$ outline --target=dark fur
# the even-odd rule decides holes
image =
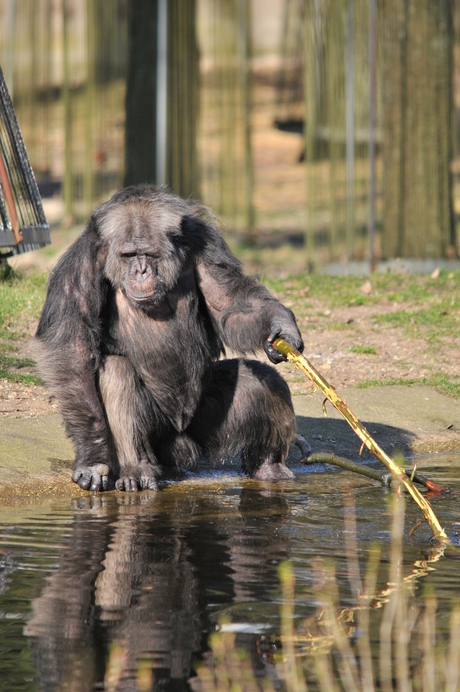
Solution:
[[[268,290],[244,273],[203,206],[176,197],[161,188],[142,186],[124,189],[93,213],[83,234],[65,253],[50,276],[47,298],[36,334],[37,354],[43,377],[60,404],[68,433],[77,446],[74,479],[82,488],[105,489],[112,475],[118,489],[154,488],[163,466],[188,467],[202,457],[225,457],[241,451],[245,471],[264,480],[290,476],[283,462],[296,425],[287,384],[268,364],[238,359],[219,361],[225,346],[243,355],[264,347],[273,363],[282,360],[270,343],[280,335],[302,351],[303,343],[292,312],[277,302]]]

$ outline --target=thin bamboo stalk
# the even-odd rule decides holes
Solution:
[[[380,447],[341,398],[314,367],[310,364],[308,360],[283,339],[277,339],[273,344],[275,348],[297,367],[302,370],[325,395],[332,404],[342,415],[365,445],[386,467],[404,486],[421,510],[432,531],[435,538],[448,542],[447,536],[426,498],[421,494],[401,468]]]

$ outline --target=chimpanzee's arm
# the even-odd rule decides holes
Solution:
[[[63,256],[50,275],[47,297],[36,335],[36,353],[42,377],[60,404],[68,435],[72,438],[76,446],[76,479],[82,487],[96,489],[98,483],[106,484],[108,457],[108,432],[101,400],[98,394],[96,379],[100,361],[101,315],[106,298],[107,288],[102,271],[105,258],[95,224],[91,220],[85,232]]]
[[[212,238],[208,240],[203,252],[197,258],[197,271],[199,285],[220,337],[225,344],[233,350],[242,353],[253,352],[263,347],[272,362],[277,363],[286,359],[272,347],[273,341],[280,336],[301,352],[303,348],[303,342],[292,311],[283,306],[270,292],[255,279],[244,275],[239,262],[233,255],[222,238],[213,234]]]

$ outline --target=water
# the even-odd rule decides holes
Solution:
[[[296,482],[271,487],[230,475],[208,476],[204,474],[167,486],[157,493],[109,494],[79,499],[0,507],[0,691],[28,690],[161,689],[168,690],[195,689],[193,676],[197,661],[207,660],[209,634],[219,627],[236,633],[236,643],[248,651],[256,674],[271,677],[279,688],[278,672],[270,653],[279,634],[281,593],[277,569],[281,562],[291,560],[296,578],[296,624],[315,613],[316,599],[312,590],[312,565],[317,557],[335,560],[341,605],[352,605],[345,558],[343,498],[353,494],[356,506],[358,553],[363,567],[369,545],[378,540],[382,550],[382,567],[379,573],[378,588],[386,587],[390,522],[387,490],[343,472],[311,473],[297,469]],[[442,554],[430,544],[430,530],[424,526],[404,541],[404,574],[415,573],[413,592],[420,601],[425,588],[433,588],[438,600],[438,625],[446,632],[452,598],[459,595],[459,551],[449,547]],[[418,469],[437,481],[460,489],[460,455],[448,455],[420,461]],[[449,535],[460,533],[460,496],[431,498],[433,508]],[[419,509],[407,500],[406,527],[414,526],[420,517]],[[121,682],[114,686],[113,675]],[[347,477],[353,485],[343,485]]]

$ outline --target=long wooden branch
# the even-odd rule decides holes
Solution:
[[[333,388],[310,363],[307,359],[283,339],[277,339],[273,344],[275,348],[297,367],[302,370],[325,395],[330,402],[342,415],[365,445],[385,466],[391,473],[393,477],[401,481],[410,495],[419,507],[432,530],[434,537],[448,543],[447,535],[440,524],[430,504],[414,485],[406,474],[395,462],[392,458],[387,455],[373,439],[366,429]]]

